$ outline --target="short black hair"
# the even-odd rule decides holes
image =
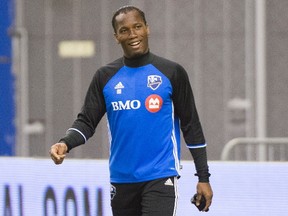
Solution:
[[[125,5],[127,6],[123,6],[118,9],[114,14],[112,18],[112,26],[114,30],[115,34],[116,32],[116,16],[117,16],[122,13],[126,14],[127,13],[131,11],[137,11],[139,13],[143,20],[146,26],[146,24],[147,24],[145,16],[145,13],[143,11],[136,7],[131,5]]]

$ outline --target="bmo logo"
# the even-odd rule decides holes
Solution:
[[[131,110],[131,109],[135,110],[140,108],[141,104],[142,103],[138,100],[126,100],[125,102],[121,101],[111,102],[112,108],[113,106],[113,111],[127,110]]]
[[[145,102],[145,106],[148,111],[153,113],[157,112],[162,108],[163,102],[162,98],[158,95],[157,94],[153,94],[149,96],[148,96]]]

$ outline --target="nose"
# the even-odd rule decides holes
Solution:
[[[132,38],[137,36],[136,31],[133,29],[131,29],[129,33],[129,37]]]

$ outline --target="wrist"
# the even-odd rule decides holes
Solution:
[[[70,153],[68,152],[72,149],[68,146],[70,145],[68,144],[63,140],[62,139],[58,142],[62,144],[62,146],[64,146],[66,150],[66,153]]]
[[[198,177],[198,181],[201,182],[205,183],[209,183],[209,177],[212,175],[208,172],[200,172],[193,174]]]

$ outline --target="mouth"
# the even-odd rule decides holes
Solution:
[[[129,42],[129,46],[134,47],[138,47],[140,45],[141,41],[135,41],[130,43]]]

